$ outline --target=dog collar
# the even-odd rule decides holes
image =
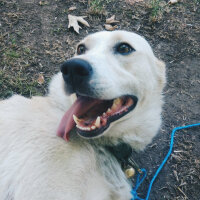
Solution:
[[[137,163],[134,161],[133,156],[133,150],[129,144],[125,143],[121,143],[115,146],[105,146],[105,147],[118,161],[121,165],[121,166],[125,173],[127,177],[127,178],[131,178],[135,175],[135,171],[139,172],[137,173],[142,173],[142,172]]]

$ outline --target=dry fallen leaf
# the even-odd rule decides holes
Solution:
[[[113,15],[113,16],[107,19],[106,20],[106,24],[118,23],[120,21],[115,20],[115,15]]]
[[[89,27],[89,25],[87,21],[82,18],[84,18],[87,16],[78,16],[68,15],[69,23],[68,28],[73,27],[75,31],[79,34],[79,29],[81,29],[81,28],[78,23],[79,22],[83,24],[88,27]]]
[[[39,4],[41,6],[48,5],[48,2],[46,1],[40,1]]]
[[[115,30],[115,29],[119,27],[117,25],[113,26],[109,24],[106,24],[104,25],[106,30],[111,31]]]
[[[37,81],[41,86],[43,84],[45,80],[44,81],[44,76],[41,74],[39,74],[39,76],[37,80]]]
[[[171,5],[177,3],[178,3],[179,0],[171,0],[167,3]]]
[[[126,0],[126,3],[132,5],[136,3],[144,1],[145,0]]]
[[[75,8],[77,7],[73,6],[69,8],[68,11],[72,11],[77,9]]]

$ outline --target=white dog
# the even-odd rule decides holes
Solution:
[[[50,84],[48,97],[34,97],[30,99],[16,95],[7,100],[0,101],[0,200],[131,200],[131,184],[124,174],[119,161],[108,147],[115,149],[122,143],[129,145],[136,150],[142,150],[152,139],[156,135],[161,123],[162,92],[165,82],[165,65],[155,57],[150,46],[145,39],[136,34],[124,31],[108,32],[104,31],[89,35],[78,45],[76,55],[61,66],[61,72],[54,76]]]

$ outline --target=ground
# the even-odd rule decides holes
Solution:
[[[174,127],[200,122],[200,8],[200,0],[181,0],[177,4],[171,5],[167,4],[168,1],[151,0],[146,0],[134,3],[137,0],[48,0],[44,1],[34,0],[0,0],[0,98],[6,98],[16,93],[30,97],[33,95],[43,95],[47,93],[47,86],[50,79],[53,74],[58,71],[62,62],[73,55],[75,50],[75,45],[78,41],[89,33],[104,30],[105,19],[114,15],[120,21],[117,25],[119,29],[133,31],[142,35],[149,41],[154,50],[155,55],[166,62],[168,82],[164,92],[165,98],[165,102],[163,114],[163,123],[160,131],[157,136],[144,152],[135,153],[135,159],[141,167],[147,168],[148,176],[142,185],[139,192],[141,197],[145,197],[148,185],[153,175],[169,149],[170,133]],[[155,200],[165,199],[170,200],[198,200],[200,196],[200,126],[177,132],[175,139],[175,144],[173,153],[153,186],[150,199]],[[86,16],[90,27],[83,26],[79,34],[75,33],[72,28],[68,29],[68,14],[80,16]],[[70,11],[67,9],[75,5],[77,9]]]

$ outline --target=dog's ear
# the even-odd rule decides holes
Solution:
[[[158,75],[159,90],[160,88],[161,92],[165,86],[166,82],[166,72],[165,63],[163,61],[156,58],[156,64]]]

